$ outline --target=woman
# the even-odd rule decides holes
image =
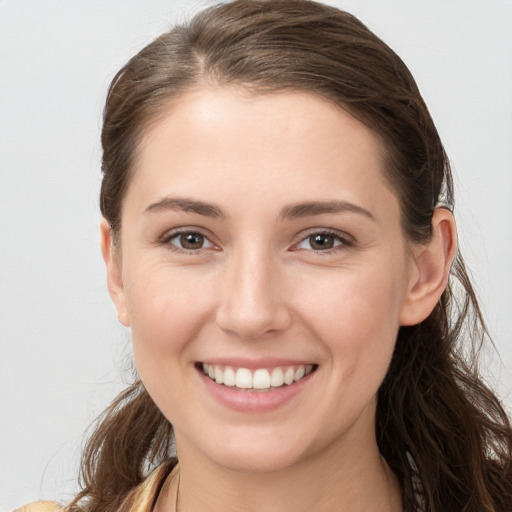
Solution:
[[[512,509],[512,430],[502,406],[476,375],[475,360],[462,357],[461,346],[477,348],[486,331],[456,243],[451,173],[444,149],[411,74],[396,54],[352,16],[322,4],[299,0],[241,0],[209,9],[162,36],[139,53],[116,75],[108,94],[103,130],[102,245],[110,292],[121,322],[131,328],[138,379],[108,409],[85,450],[82,470],[83,490],[65,510],[105,511],[144,510],[168,511],[223,510],[507,511]]]

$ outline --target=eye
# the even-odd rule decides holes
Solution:
[[[164,245],[171,246],[172,249],[184,252],[197,252],[205,249],[214,248],[214,245],[206,236],[199,232],[195,231],[180,231],[178,232],[172,232],[165,236],[161,242]]]
[[[322,251],[327,251],[340,247],[347,247],[353,245],[353,242],[346,236],[328,231],[321,231],[312,233],[300,241],[295,247],[295,249],[307,250],[311,250],[319,252]]]

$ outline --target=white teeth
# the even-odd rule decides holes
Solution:
[[[217,383],[218,384],[223,384],[224,380],[224,376],[223,372],[220,367],[216,366],[215,369],[214,373],[215,375],[215,380]]]
[[[255,389],[266,389],[270,388],[271,384],[271,378],[268,370],[264,369],[259,369],[255,371],[253,378],[253,383],[252,387]]]
[[[250,370],[245,368],[239,368],[236,372],[236,381],[235,383],[236,387],[243,389],[249,389],[253,387],[252,379],[252,375]]]
[[[296,382],[305,376],[305,367],[303,366],[299,366],[295,372],[294,377],[294,381]]]
[[[284,376],[284,383],[288,385],[291,385],[293,382],[295,373],[293,368],[289,368],[285,371]]]
[[[228,366],[224,366],[203,363],[202,367],[203,373],[218,384],[248,390],[252,389],[257,390],[268,390],[271,388],[278,388],[284,385],[290,385],[308,375],[313,371],[313,364],[285,367],[277,367],[270,370],[263,368],[252,371],[246,368],[235,368]]]
[[[230,367],[226,367],[224,371],[224,385],[229,386],[235,386],[236,380],[235,374],[234,370]]]
[[[283,372],[281,368],[276,368],[272,371],[271,378],[271,386],[274,387],[279,387],[283,385],[284,381],[284,377]]]

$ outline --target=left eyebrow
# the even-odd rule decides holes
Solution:
[[[287,206],[280,212],[280,218],[287,219],[292,219],[305,217],[324,214],[353,213],[362,215],[374,221],[377,221],[371,212],[355,204],[345,201],[331,200],[333,201],[317,201],[300,203]]]

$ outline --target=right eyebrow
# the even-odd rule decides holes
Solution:
[[[145,209],[145,213],[163,210],[179,210],[187,212],[192,212],[204,216],[215,218],[226,218],[225,214],[220,207],[212,204],[187,198],[165,197],[151,204]]]
[[[290,219],[326,214],[337,214],[349,212],[362,215],[374,221],[377,221],[370,211],[356,204],[347,201],[337,200],[331,200],[329,201],[314,201],[295,204],[290,205],[284,208],[280,215],[283,218],[292,218]]]

